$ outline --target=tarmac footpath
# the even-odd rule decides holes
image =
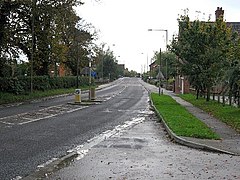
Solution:
[[[175,141],[179,143],[187,146],[204,150],[218,152],[225,153],[233,155],[240,155],[240,134],[238,133],[233,129],[229,127],[229,126],[217,119],[200,109],[194,106],[190,103],[184,100],[179,97],[174,93],[171,91],[167,91],[166,89],[162,88],[161,90],[163,93],[168,95],[175,99],[177,103],[178,103],[184,107],[192,114],[207,125],[209,127],[216,133],[220,136],[220,140],[211,140],[195,138],[185,137],[179,137],[174,134],[167,126],[163,119],[163,123],[169,134]],[[144,82],[142,82],[142,83],[150,93],[153,92],[158,93],[159,91],[158,87],[149,84]]]
[[[128,179],[158,179],[165,180],[208,179],[240,179],[239,165],[240,161],[240,157],[224,154],[207,152],[179,145],[170,141],[162,124],[157,121],[157,117],[152,117],[126,130],[120,134],[115,135],[93,147],[83,158],[74,162],[69,166],[60,170],[53,174],[45,178],[46,179],[62,180],[79,179],[83,180],[100,179],[117,179],[121,180]]]

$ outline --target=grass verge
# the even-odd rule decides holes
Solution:
[[[202,98],[196,99],[196,96],[195,96],[191,94],[182,94],[184,95],[179,95],[181,98],[189,102],[203,110],[207,112],[211,115],[215,117],[228,125],[234,129],[239,133],[240,133],[240,108],[235,107],[227,105],[223,106],[222,104],[212,100],[208,102],[206,102],[206,99]]]
[[[152,93],[151,96],[153,103],[169,127],[176,135],[181,136],[192,137],[206,139],[219,139],[220,137],[215,133],[205,124],[190,113],[182,106],[169,96],[165,95],[160,96],[156,93]]]
[[[33,93],[25,94],[20,94],[18,95],[10,93],[6,93],[0,92],[0,104],[4,104],[11,103],[21,102],[29,100],[38,99],[42,98],[47,97],[64,94],[73,93],[74,93],[76,88],[71,88],[69,89],[59,89],[43,91],[34,91]],[[81,90],[85,90],[89,88],[87,87],[80,87]]]

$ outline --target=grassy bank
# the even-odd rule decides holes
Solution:
[[[187,111],[184,107],[180,105],[173,99],[170,96],[164,95],[159,96],[157,93],[151,93],[151,98],[155,106],[169,127],[176,135],[181,136],[200,138],[207,139],[219,139],[219,136],[216,134],[202,122],[195,117]]]
[[[25,94],[20,94],[18,95],[10,93],[6,93],[0,92],[0,104],[14,103],[19,102],[36,99],[38,99],[51,96],[59,95],[63,94],[74,93],[76,88],[70,88],[68,89],[59,89],[43,91],[34,91],[33,93]],[[81,87],[80,89],[84,90],[88,89],[88,87]]]
[[[195,96],[191,94],[183,94],[185,95],[180,95],[180,97],[205,111],[212,115],[223,122],[227,124],[240,133],[240,108],[237,108],[232,106],[226,105],[224,106],[216,101],[211,100],[211,101],[208,102],[203,98],[196,99],[196,96]]]

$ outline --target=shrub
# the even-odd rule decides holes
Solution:
[[[76,86],[76,76],[57,77],[39,76],[35,76],[37,77],[33,77],[33,89],[35,90],[39,90],[41,91],[54,89],[71,88]],[[30,86],[31,88],[30,81],[31,81],[30,77],[26,77],[22,76],[23,77],[16,77],[0,78],[0,90],[1,92],[5,92],[17,94],[25,94],[29,92],[30,92]],[[89,78],[87,77],[79,77],[79,86],[85,86],[89,85]]]

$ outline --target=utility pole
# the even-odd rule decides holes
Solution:
[[[167,54],[167,50],[168,38],[168,30],[166,29],[148,29],[148,31],[165,31],[166,33],[166,52]],[[166,69],[165,67],[166,71],[165,73],[166,79],[166,90],[168,86],[168,77],[167,66],[168,68],[167,59],[166,62]],[[160,53],[161,55],[161,52]]]
[[[159,61],[159,97],[161,93],[161,83],[160,76],[161,72],[160,68],[161,62],[161,47],[160,49],[160,53],[159,56],[160,54]]]
[[[77,90],[79,87],[79,63],[80,65],[79,58],[79,42],[77,42]]]
[[[34,29],[35,23],[35,18],[36,4],[36,0],[33,0],[32,3],[32,35],[31,50],[31,63],[30,78],[30,91],[32,94],[33,90],[33,67],[34,53],[35,33],[35,27]]]
[[[104,58],[104,51],[103,53],[104,44],[102,44],[102,82],[103,80],[103,65],[104,63],[103,64]]]
[[[168,87],[168,63],[166,58],[166,91]],[[166,31],[166,52],[167,54],[167,50],[168,38],[168,30],[164,30]]]
[[[92,67],[91,62],[91,57],[89,57],[89,101],[91,101],[91,96],[92,98],[91,91],[91,65]]]

